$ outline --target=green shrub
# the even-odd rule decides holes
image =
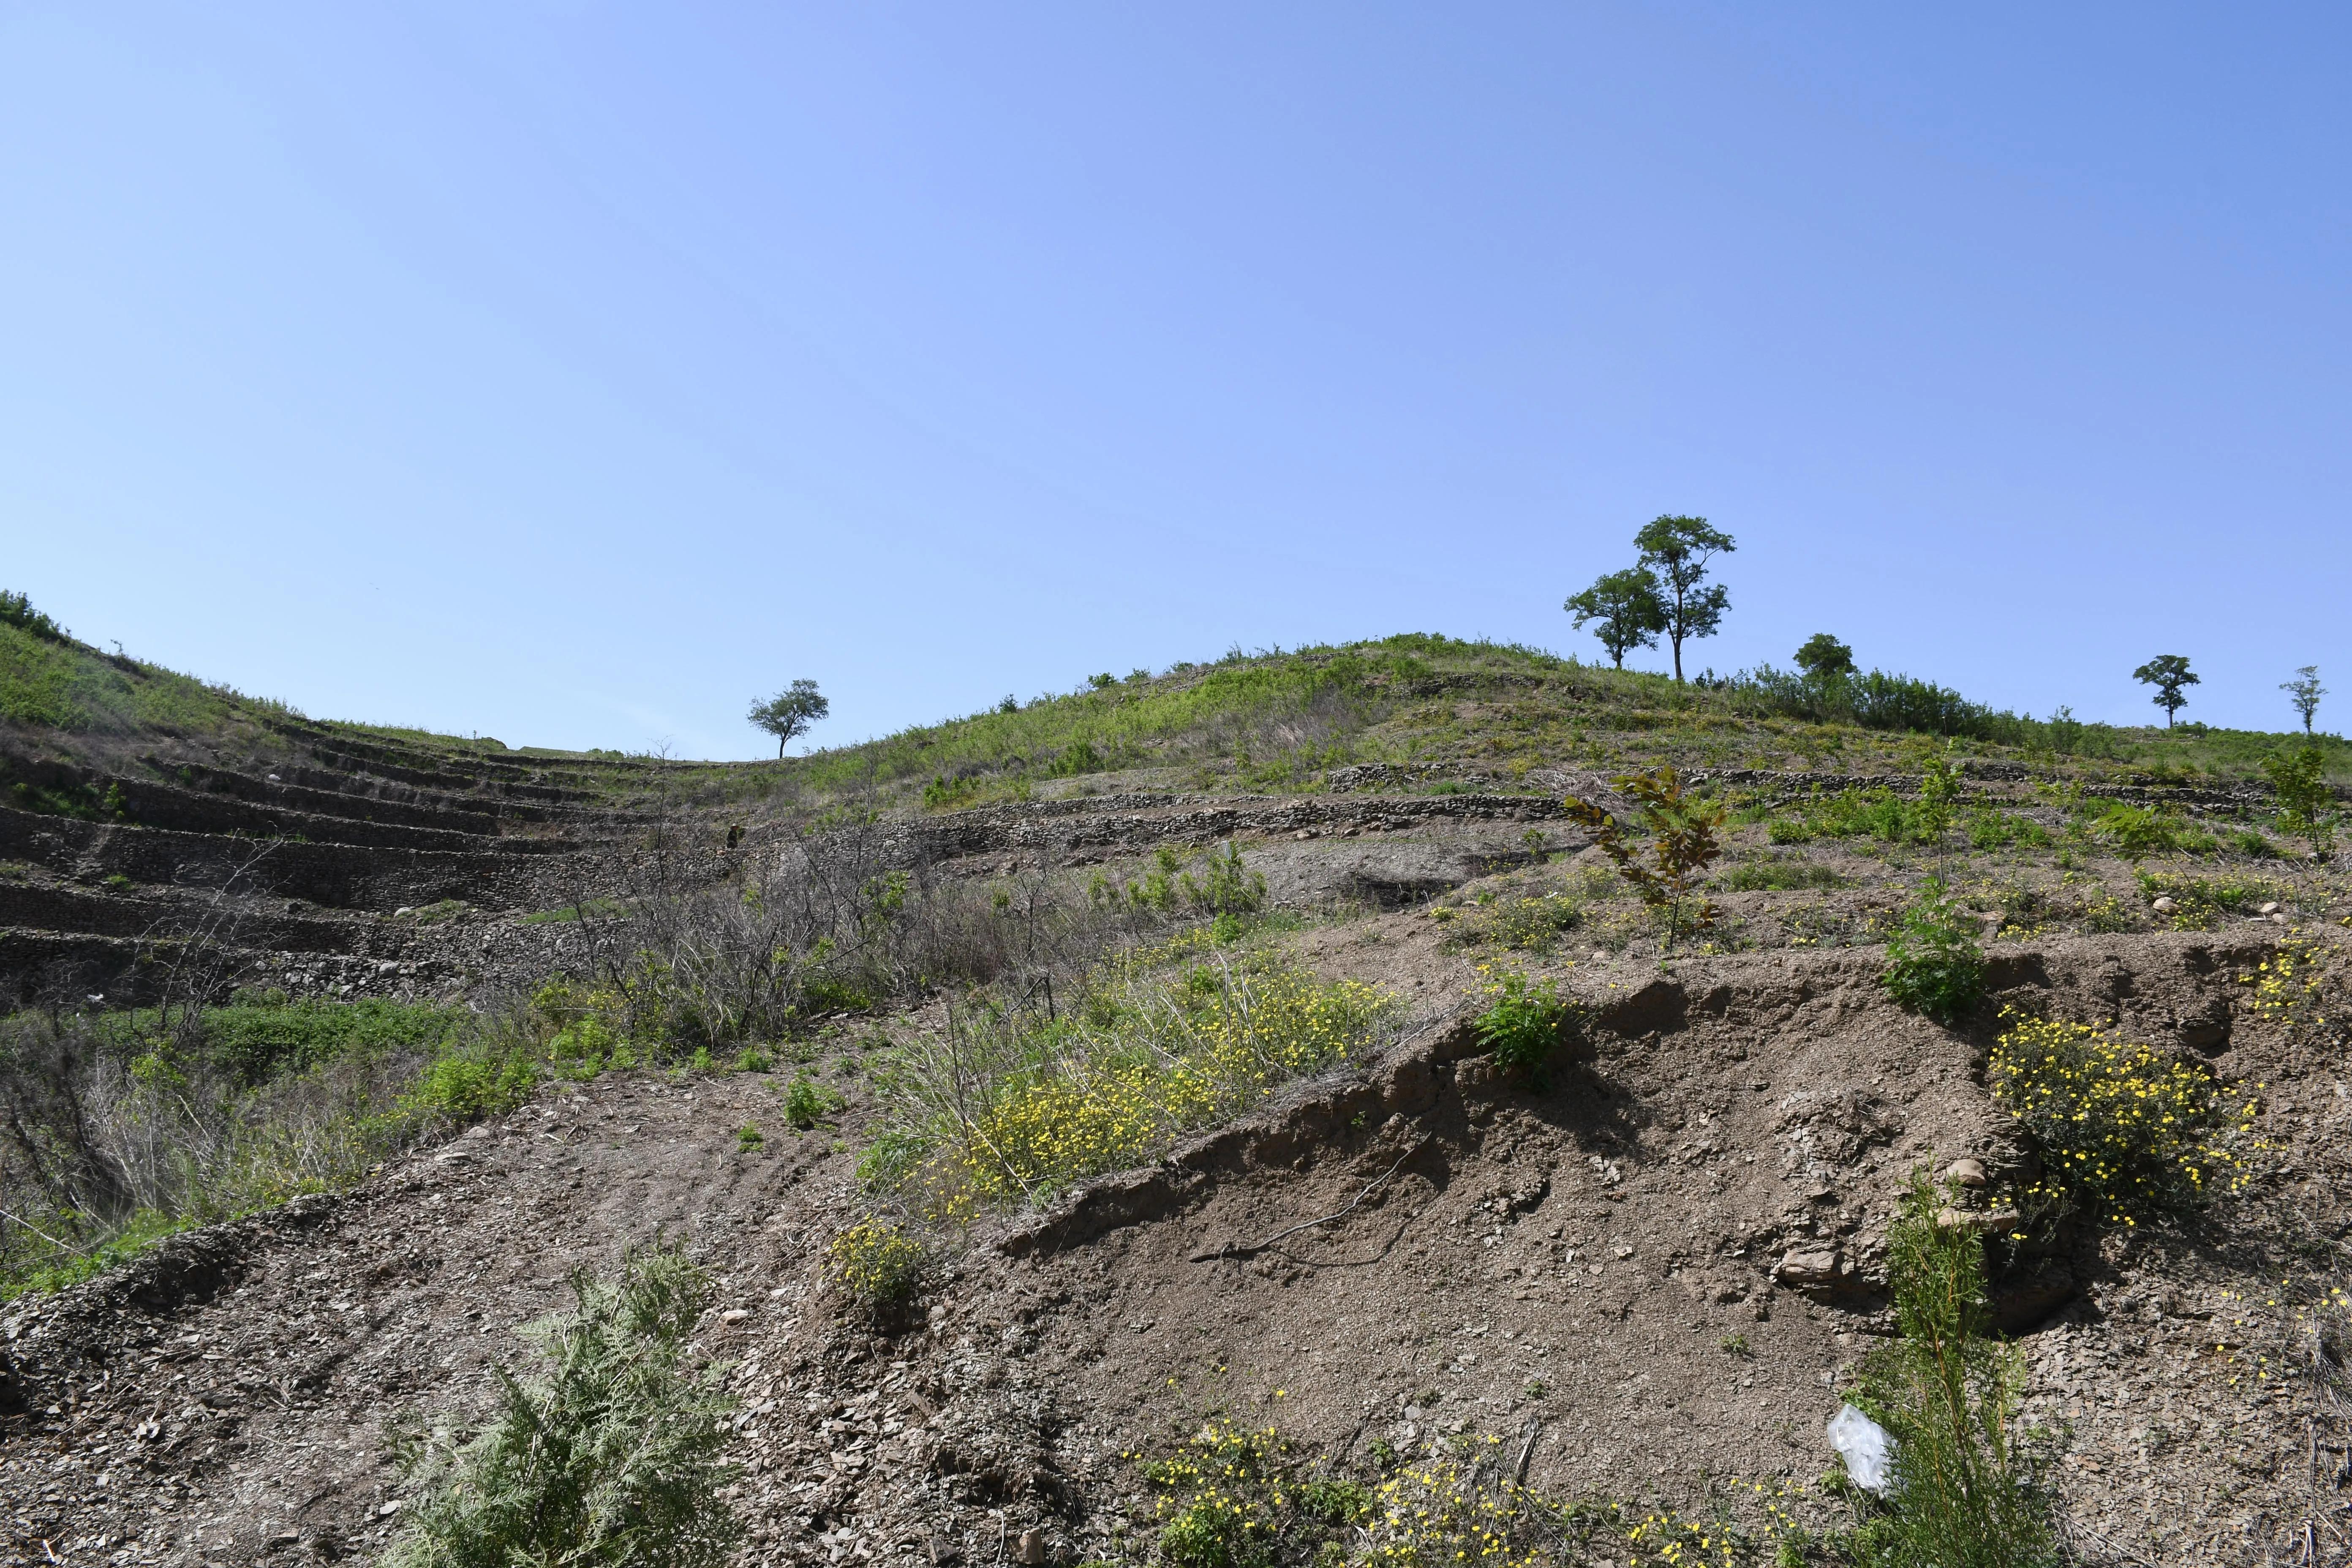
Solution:
[[[2254,858],[2277,858],[2280,851],[2268,837],[2258,830],[2251,828],[2238,828],[2231,831],[2226,837],[2227,846],[2232,852]]]
[[[2275,752],[2263,760],[2262,768],[2272,783],[2279,803],[2279,826],[2288,836],[2305,838],[2315,858],[2328,858],[2332,853],[2334,834],[2341,814],[2333,809],[2333,796],[2325,778],[2325,759],[2317,746],[2306,746],[2296,751]]]
[[[403,1110],[413,1116],[438,1117],[461,1124],[500,1113],[526,1100],[540,1080],[535,1064],[518,1053],[501,1057],[458,1051],[436,1057],[427,1065],[403,1101]]]
[[[2116,803],[2106,807],[2095,820],[2095,830],[2110,842],[2120,855],[2134,861],[2154,855],[2183,850],[2184,824],[2168,811]]]
[[[1968,835],[1972,847],[1980,850],[1992,850],[2021,845],[2037,847],[2045,847],[2050,843],[2050,835],[2041,823],[2021,815],[1980,808],[1970,813],[1968,821]]]
[[[1889,1273],[1900,1339],[1867,1358],[1854,1400],[1896,1439],[1893,1489],[1883,1512],[1858,1530],[1848,1544],[1856,1561],[1880,1568],[2042,1568],[2061,1561],[2050,1522],[2048,1500],[2035,1486],[2017,1447],[2013,1416],[2022,1373],[2016,1353],[1988,1337],[1981,1239],[1971,1228],[1938,1225],[1941,1200],[1923,1172],[1915,1173],[1888,1240]]]
[[[0,591],[0,623],[14,626],[47,642],[63,643],[68,640],[68,634],[48,616],[34,608],[26,595],[20,592]]]
[[[784,1090],[783,1110],[787,1122],[797,1130],[805,1131],[813,1129],[846,1102],[841,1095],[818,1082],[803,1071],[795,1075]]]
[[[1931,879],[1901,916],[1886,944],[1887,965],[1881,977],[1890,995],[1900,1005],[1948,1025],[1956,1023],[1976,1006],[1985,989],[1985,962],[1966,913],[1948,898],[1941,882]]]
[[[247,997],[204,1012],[199,1022],[206,1053],[249,1081],[323,1063],[353,1052],[435,1051],[458,1038],[467,1016],[462,1009],[370,998],[352,1002],[290,1001],[279,994]],[[130,1015],[134,1028],[152,1015]]]
[[[1950,816],[1948,805],[1908,801],[1884,786],[1868,789],[1850,789],[1809,802],[1791,814],[1776,816],[1768,824],[1767,837],[1773,844],[1802,844],[1822,838],[1867,837],[1892,844],[1931,843],[1940,835]]]
[[[599,1285],[584,1268],[572,1274],[575,1309],[530,1331],[550,1369],[529,1382],[499,1370],[497,1413],[480,1429],[406,1436],[399,1447],[412,1475],[425,1487],[407,1525],[382,1560],[388,1568],[513,1568],[516,1564],[718,1565],[731,1557],[741,1531],[722,1494],[735,1473],[721,1458],[732,1402],[719,1392],[716,1371],[694,1375],[686,1364],[687,1342],[709,1300],[706,1278],[677,1252],[630,1253],[616,1286]]]
[[[1489,1004],[1471,1026],[1481,1042],[1505,1068],[1527,1073],[1539,1089],[1545,1082],[1550,1059],[1576,1021],[1575,1008],[1559,995],[1554,980],[1531,981],[1522,973],[1509,970],[1496,977],[1490,972],[1485,993]]]

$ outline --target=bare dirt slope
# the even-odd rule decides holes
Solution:
[[[1840,1376],[1888,1326],[1877,1289],[1884,1229],[1906,1173],[1971,1154],[2001,1173],[2020,1158],[1976,1080],[1983,1044],[1892,1008],[1864,950],[1573,967],[1568,982],[1597,1011],[1589,1050],[1541,1091],[1498,1077],[1454,1020],[1470,973],[1419,916],[1399,915],[1300,933],[1309,961],[1414,995],[1432,1022],[1362,1071],[1306,1087],[1254,1120],[973,1240],[935,1287],[926,1324],[887,1342],[845,1325],[821,1279],[824,1242],[853,1211],[859,1089],[837,1130],[784,1133],[774,1079],[757,1075],[609,1080],[559,1090],[504,1123],[404,1163],[352,1194],[175,1241],[152,1258],[5,1320],[15,1427],[0,1450],[0,1538],[12,1563],[289,1563],[371,1553],[401,1521],[383,1428],[398,1414],[482,1403],[493,1362],[520,1363],[514,1326],[564,1302],[563,1273],[663,1234],[684,1237],[723,1283],[703,1348],[733,1367],[750,1562],[998,1562],[1028,1529],[1056,1562],[1141,1556],[1150,1510],[1126,1455],[1227,1409],[1352,1463],[1458,1436],[1533,1441],[1528,1479],[1548,1493],[1704,1505],[1727,1479],[1817,1476]],[[2207,1049],[2225,1075],[2263,1083],[2273,1173],[2258,1199],[2184,1231],[2092,1235],[2014,1268],[2000,1288],[2032,1375],[2031,1416],[2072,1430],[2059,1474],[2076,1546],[2089,1562],[2249,1563],[2340,1552],[2342,1430],[2284,1364],[2296,1300],[2337,1236],[2351,1091],[2341,1062],[2297,1057],[2235,1003],[2269,936],[2084,937],[2003,951],[1996,978],[2009,1000]],[[1260,1237],[1354,1205],[1345,1217],[1257,1249]]]

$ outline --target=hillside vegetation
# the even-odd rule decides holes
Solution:
[[[568,778],[597,784],[616,803],[658,795],[710,805],[763,799],[948,810],[1013,798],[1137,788],[1291,793],[1320,789],[1329,769],[1369,763],[1406,766],[1425,787],[1468,781],[1525,786],[1537,768],[1611,769],[1654,765],[1874,773],[1918,770],[1928,740],[1958,754],[2021,762],[2094,779],[2221,783],[2259,779],[2262,760],[2303,737],[2185,723],[2174,729],[2032,718],[1988,708],[1931,682],[1877,671],[1830,682],[1769,668],[1678,684],[1664,675],[1614,669],[1521,646],[1412,633],[1348,645],[1229,653],[1216,662],[1096,676],[1077,689],[778,762],[712,763],[529,747],[398,726],[309,720],[291,707],[78,643],[37,613],[0,620],[0,721],[16,732],[11,751],[40,750],[100,767],[164,767],[170,759],[133,753],[193,745],[259,762],[291,751],[296,734],[380,742],[430,754],[569,764]],[[2352,775],[2352,749],[2337,735],[2315,738],[2330,779]]]
[[[1656,765],[1853,773],[1916,772],[1930,748],[2116,780],[2234,782],[2259,778],[2261,760],[2303,737],[2184,724],[2173,730],[2025,717],[1984,707],[1930,682],[1878,672],[1828,683],[1769,668],[1678,685],[1666,676],[1609,668],[1523,647],[1415,633],[1352,645],[1230,654],[1215,663],[1095,679],[1080,689],[822,752],[782,765],[792,786],[824,796],[875,790],[892,799],[916,793],[934,811],[1027,795],[1128,787],[1301,791],[1321,788],[1328,770],[1354,763],[1406,764],[1438,788],[1448,775],[1523,784],[1539,768],[1611,769]],[[2352,750],[2337,736],[2316,738],[2331,776],[2352,770]]]

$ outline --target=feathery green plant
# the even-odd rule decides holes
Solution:
[[[410,1524],[382,1560],[387,1568],[518,1568],[521,1565],[594,1564],[608,1568],[688,1568],[726,1563],[736,1547],[740,1526],[719,1491],[734,1472],[721,1458],[721,1421],[734,1407],[709,1373],[697,1376],[685,1363],[686,1341],[708,1301],[704,1273],[674,1249],[630,1252],[616,1284],[601,1284],[583,1268],[571,1277],[577,1307],[529,1331],[553,1368],[544,1378],[525,1382],[499,1368],[499,1409],[487,1425],[462,1436],[446,1427],[403,1439],[403,1458],[428,1489]]]
[[[2013,1407],[2021,1378],[2014,1352],[1988,1336],[1981,1239],[1972,1228],[1938,1223],[1942,1200],[1924,1172],[1915,1172],[1889,1235],[1889,1270],[1900,1338],[1866,1361],[1855,1402],[1888,1429],[1897,1443],[1888,1510],[1856,1531],[1850,1546],[1858,1562],[1887,1568],[2038,1568],[2059,1561],[2045,1504],[2018,1457]]]

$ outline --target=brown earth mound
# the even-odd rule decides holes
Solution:
[[[387,1171],[354,1194],[178,1239],[144,1262],[6,1317],[0,1521],[11,1563],[282,1563],[369,1553],[399,1527],[403,1497],[383,1435],[396,1415],[485,1402],[490,1365],[525,1359],[512,1328],[562,1303],[562,1274],[665,1233],[685,1238],[722,1283],[701,1342],[745,1403],[736,1431],[751,1562],[1000,1562],[1140,1557],[1151,1510],[1129,1460],[1223,1408],[1350,1463],[1461,1436],[1504,1437],[1545,1493],[1704,1506],[1724,1481],[1819,1475],[1840,1377],[1889,1327],[1881,1295],[1884,1231],[1906,1173],[1974,1156],[1999,1176],[2025,1159],[1977,1081],[1987,1036],[1941,1030],[1890,1005],[1867,951],[1738,955],[1648,966],[1596,961],[1568,976],[1595,1015],[1586,1050],[1541,1092],[1497,1072],[1458,1024],[1468,966],[1435,948],[1432,922],[1402,914],[1302,934],[1308,961],[1423,998],[1426,1026],[1360,1071],[1305,1086],[1265,1113],[980,1238],[947,1267],[919,1326],[887,1341],[846,1326],[821,1276],[827,1238],[858,1207],[852,1163],[867,1102],[855,1083],[839,1129],[785,1135],[775,1079],[756,1075],[609,1080],[556,1090],[522,1113]],[[2282,1361],[2294,1327],[2285,1292],[2337,1233],[2351,1094],[2340,1063],[2296,1054],[2241,1006],[2238,979],[2272,949],[2252,935],[2081,938],[2003,952],[2003,999],[2204,1053],[2227,1078],[2263,1083],[2270,1173],[2257,1196],[2183,1228],[2084,1234],[2059,1253],[2021,1260],[1999,1284],[2032,1373],[2028,1416],[2072,1429],[2060,1475],[2072,1538],[2086,1561],[2259,1563],[2312,1540],[2314,1561],[2339,1550],[2342,1426]]]

